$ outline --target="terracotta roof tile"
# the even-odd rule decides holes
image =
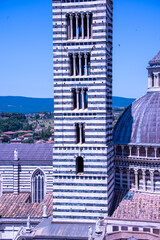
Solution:
[[[160,195],[145,193],[138,193],[122,191],[122,190],[118,192],[117,191],[115,197],[116,201],[115,206],[114,205],[115,210],[112,215],[112,217],[116,218],[125,219],[130,219],[137,220],[135,219],[144,220],[148,220],[152,221],[156,220],[160,221]]]
[[[47,193],[44,199],[41,203],[29,203],[28,201],[30,198],[30,193],[21,193],[17,194],[9,193],[4,193],[0,198],[0,215],[1,217],[10,218],[14,217],[15,218],[27,218],[28,214],[29,214],[31,218],[41,218],[42,216],[42,210],[44,203],[47,207],[47,212],[48,216],[51,216],[52,214],[52,193]]]

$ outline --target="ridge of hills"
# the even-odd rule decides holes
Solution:
[[[55,111],[54,110],[53,102],[53,98],[37,98],[18,96],[0,96],[0,112],[9,112],[26,113],[24,114],[31,113],[36,113],[44,111],[51,112]],[[128,106],[136,99],[132,98],[128,98],[113,96],[113,108],[123,108]]]

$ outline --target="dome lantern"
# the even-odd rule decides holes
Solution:
[[[148,92],[156,91],[160,91],[160,50],[157,55],[152,59],[149,62],[149,66],[147,67],[148,71]]]

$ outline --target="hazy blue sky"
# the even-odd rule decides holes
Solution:
[[[52,0],[0,0],[0,81],[1,85],[0,92],[0,96],[12,95],[15,96],[45,97],[53,97],[53,91],[52,42]],[[114,12],[113,59],[113,95],[127,97],[138,97],[144,94],[147,88],[147,72],[146,68],[149,60],[160,50],[160,0],[114,0]]]

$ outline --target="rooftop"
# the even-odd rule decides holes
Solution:
[[[128,192],[123,190],[115,192],[115,196],[116,202],[114,203],[115,209],[115,210],[112,215],[112,218],[121,219],[137,220],[154,221],[160,221],[160,195],[156,194],[142,193],[132,192]]]
[[[0,217],[9,218],[27,218],[29,214],[31,218],[42,218],[42,211],[43,205],[46,205],[47,207],[47,215],[50,216],[52,215],[53,195],[52,193],[47,193],[44,199],[41,203],[30,203],[30,193],[21,193],[17,194],[9,193],[4,193],[0,198]]]
[[[157,55],[150,60],[149,63],[150,65],[159,64],[160,64],[160,50]]]
[[[0,143],[0,163],[9,163],[14,160],[14,150],[17,149],[18,153],[18,158],[20,162],[26,162],[24,163],[29,164],[39,161],[43,162],[43,164],[50,164],[52,165],[53,158],[52,155],[53,149],[51,144],[43,143],[45,144],[31,144],[27,143],[21,144],[10,144]]]

